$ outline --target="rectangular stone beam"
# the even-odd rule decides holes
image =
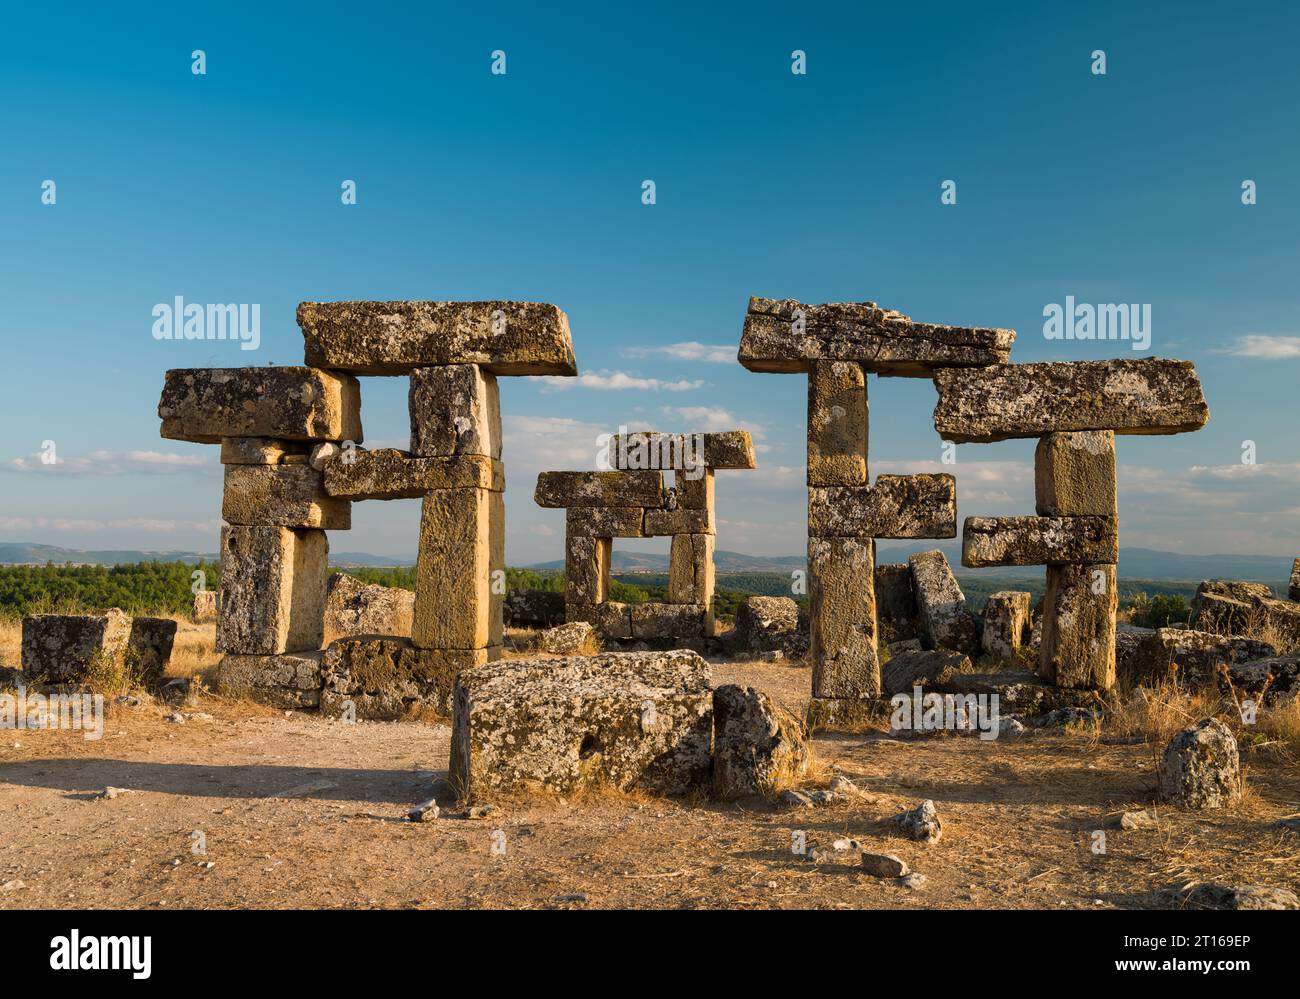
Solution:
[[[933,377],[940,396],[934,412],[934,426],[941,436],[953,442],[992,442],[1014,438],[1038,437],[1057,432],[1112,430],[1119,434],[1172,434],[1197,430],[1206,424],[1210,414],[1192,362],[1158,358],[999,365],[994,367],[936,370]]]
[[[880,475],[873,486],[837,486],[808,488],[808,532],[813,536],[891,538],[952,538],[956,536],[955,478],[948,474],[923,474],[906,476]]]
[[[858,699],[878,697],[880,693],[880,674],[876,643],[876,612],[874,582],[874,541],[870,538],[809,536],[808,544],[809,616],[813,698]]]
[[[412,641],[421,648],[470,650],[502,645],[504,589],[504,494],[479,488],[435,489],[423,497],[416,571],[416,584]]]
[[[755,297],[750,300],[739,351],[739,362],[750,370],[766,372],[804,372],[816,361],[851,361],[860,363],[866,371],[889,376],[929,377],[936,367],[1001,365],[1008,361],[1015,333],[1006,329],[982,329],[919,323],[895,311],[883,309],[872,302],[808,305],[792,300],[777,300]]]
[[[663,506],[664,493],[662,472],[656,471],[561,471],[543,472],[538,477],[534,498],[537,505],[548,508],[585,507],[634,507],[655,508]]]
[[[869,410],[866,374],[859,363],[846,361],[820,361],[811,363],[808,373],[807,432],[807,485],[812,486],[864,486],[869,482],[867,465]]]
[[[221,443],[224,437],[265,437],[291,440],[362,441],[359,383],[350,375],[297,366],[199,369],[174,369],[167,371],[158,409],[162,438],[204,443]]]
[[[414,457],[407,452],[391,449],[368,451],[356,449],[336,456],[326,464],[324,472],[325,491],[332,497],[353,500],[377,499],[384,500],[420,498],[429,491],[441,489],[480,488],[495,492],[504,492],[504,470],[501,462],[479,455],[466,455],[444,458]]]
[[[222,516],[228,524],[238,525],[347,530],[351,525],[351,502],[329,496],[324,489],[322,473],[305,464],[273,465],[231,465],[225,465]]]
[[[303,332],[307,363],[327,368],[372,375],[401,375],[421,367],[477,363],[495,375],[576,375],[577,371],[567,315],[552,304],[509,301],[349,301],[326,303],[304,302],[297,307],[297,321]]]
[[[1116,564],[1118,556],[1118,527],[1115,518],[1095,516],[1060,517],[970,517],[964,522],[962,564],[968,568],[1003,566],[1077,564]]]
[[[577,536],[603,538],[644,538],[644,509],[637,507],[620,508],[614,507],[575,507],[568,510],[566,516],[566,531],[569,536]]]
[[[751,436],[747,431],[736,431],[687,434],[672,434],[646,430],[610,436],[607,453],[610,467],[617,470],[678,470],[695,469],[703,466],[712,469],[752,469],[758,467]]]

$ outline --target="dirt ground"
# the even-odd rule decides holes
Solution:
[[[1232,812],[1194,815],[1160,807],[1156,827],[1135,831],[1106,830],[1106,852],[1093,853],[1094,833],[1115,810],[1149,807],[1155,795],[1154,757],[1151,745],[1084,734],[1034,732],[1017,742],[942,735],[904,743],[879,733],[817,735],[815,788],[843,773],[865,790],[861,800],[790,812],[759,801],[730,805],[625,797],[503,802],[486,820],[449,817],[419,824],[406,821],[408,808],[437,791],[446,812],[449,728],[444,724],[362,722],[352,725],[205,696],[182,723],[165,721],[166,706],[111,706],[102,741],[87,741],[76,731],[0,732],[0,908],[162,907],[879,908],[1141,908],[1156,904],[1149,891],[1193,879],[1300,888],[1300,835],[1273,826],[1278,818],[1300,811],[1300,783],[1294,763],[1247,754],[1249,794]],[[805,832],[809,847],[853,836],[869,850],[896,854],[928,880],[912,890],[845,866],[815,865],[790,851],[795,831]],[[797,666],[752,663],[715,665],[715,681],[758,685],[798,712],[807,693],[808,672]],[[941,842],[927,847],[898,837],[885,820],[926,798],[934,799],[945,827]],[[107,786],[130,792],[104,798]]]

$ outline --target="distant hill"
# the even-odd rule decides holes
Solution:
[[[141,562],[178,562],[195,563],[202,561],[213,563],[218,562],[218,554],[175,550],[85,550],[33,543],[0,543],[0,565],[44,565],[49,562],[58,565],[68,563],[98,565],[134,564]],[[368,566],[382,567],[415,565],[415,559],[358,553],[339,552],[330,554],[330,564],[341,567]]]
[[[728,551],[716,551],[714,558],[716,570],[720,572],[786,572],[804,567],[805,556],[754,556]],[[663,554],[626,551],[615,549],[611,559],[611,570],[616,573],[666,573],[669,567],[669,557]],[[527,566],[527,568],[543,571],[564,570],[564,560],[557,560]]]

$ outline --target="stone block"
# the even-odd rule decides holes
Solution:
[[[1035,491],[1036,511],[1040,516],[1057,517],[1090,516],[1117,517],[1116,468],[1114,433],[1108,430],[1048,434],[1039,440],[1035,453]]]
[[[974,620],[966,607],[965,598],[942,552],[937,549],[912,555],[909,559],[922,642],[927,649],[943,648],[974,654],[979,651],[979,633]]]
[[[1220,809],[1234,804],[1242,798],[1242,780],[1237,742],[1228,726],[1216,718],[1206,718],[1176,734],[1164,750],[1158,769],[1160,797],[1165,801],[1190,810]]]
[[[326,493],[322,474],[305,464],[283,465],[249,465],[225,465],[222,517],[227,523],[235,525],[346,530],[351,528],[351,503],[345,499],[333,498]]]
[[[808,528],[810,534],[823,537],[922,538],[951,538],[956,536],[956,495],[955,478],[947,473],[902,476],[880,475],[871,487],[809,487]]]
[[[449,457],[461,455],[479,455],[499,460],[501,456],[501,420],[498,385],[495,377],[473,364],[458,364],[442,367],[418,368],[411,372],[408,398],[411,433],[411,455],[426,457]]]
[[[547,629],[540,637],[540,646],[542,651],[557,655],[575,655],[588,653],[594,630],[594,625],[586,621],[572,621]]]
[[[608,592],[612,546],[612,539],[569,534],[566,538],[566,584],[565,597],[566,605],[595,605],[605,602]]]
[[[221,441],[220,462],[226,465],[277,465],[283,463],[289,457],[307,455],[311,446],[309,442],[284,440],[264,437],[223,437]]]
[[[335,572],[328,579],[324,615],[324,644],[328,646],[340,638],[361,635],[410,637],[413,630],[415,593],[409,590],[364,582],[344,572]]]
[[[714,536],[709,534],[685,534],[674,536],[671,544],[668,589],[669,603],[698,604],[712,609],[715,583],[714,560]]]
[[[799,781],[807,774],[812,755],[803,723],[766,694],[751,687],[724,685],[715,689],[713,695],[714,728],[712,785],[714,798],[730,800],[753,795],[770,794],[787,784]]]
[[[628,605],[630,612],[632,637],[639,639],[666,639],[693,638],[707,634],[712,619],[711,610],[700,604],[680,604],[645,602]]]
[[[504,492],[504,468],[501,462],[481,455],[466,455],[451,457],[417,457],[403,451],[392,449],[356,450],[342,454],[326,463],[324,473],[325,490],[329,495],[340,499],[357,500],[375,499],[385,500],[422,498],[426,492],[443,489],[484,489],[495,492]]]
[[[121,668],[131,631],[131,617],[115,608],[100,614],[74,615],[52,614],[27,615],[23,617],[21,629],[21,658],[24,678],[30,681],[46,683],[77,683],[84,679],[96,656],[103,657]]]
[[[322,652],[316,651],[266,655],[244,654],[225,654],[218,667],[215,692],[224,697],[248,699],[274,707],[288,709],[316,708],[320,705]]]
[[[748,431],[735,431],[685,434],[674,434],[644,430],[610,436],[606,453],[609,467],[616,470],[693,470],[705,467],[712,469],[751,469],[756,467],[756,459],[751,437]]]
[[[447,489],[428,492],[423,499],[416,573],[416,590],[412,638],[415,645],[425,648],[452,649],[474,649],[502,645],[504,582],[504,507],[502,494],[482,489]],[[501,574],[495,586],[493,575],[498,570]]]
[[[964,522],[962,564],[970,569],[995,566],[1116,563],[1118,559],[1118,523],[1111,517],[1075,516],[1071,517],[970,517]]]
[[[492,795],[532,791],[563,794],[598,788],[676,795],[709,789],[712,773],[713,694],[709,664],[694,652],[678,650],[669,652],[605,654],[589,657],[505,660],[461,672],[455,688],[450,780],[463,800],[480,801]]]
[[[631,639],[633,635],[632,630],[631,605],[612,601],[607,601],[596,605],[584,604],[566,604],[565,613],[568,622],[584,621],[590,623],[602,637],[613,639]]]
[[[362,441],[359,384],[353,376],[306,367],[221,368],[168,370],[157,413],[162,420],[161,434],[164,438],[215,444],[228,437],[265,437],[297,440]]]
[[[467,650],[419,648],[406,638],[359,636],[336,639],[325,651],[322,663],[321,714],[327,716],[341,716],[351,706],[356,718],[376,720],[395,720],[410,716],[422,709],[429,709],[444,715],[449,714],[455,680],[461,671],[501,659],[500,646]]]
[[[1023,591],[999,591],[988,597],[984,608],[981,647],[986,655],[1001,658],[1013,656],[1024,642],[1031,623],[1031,593]]]
[[[860,364],[850,361],[811,362],[808,371],[807,437],[807,485],[812,486],[865,486],[869,480],[867,466],[869,410],[866,376]]]
[[[644,526],[644,536],[649,537],[659,537],[686,534],[714,534],[716,529],[713,510],[689,509],[679,508],[674,510],[658,509],[647,509],[645,513]]]
[[[812,695],[819,698],[875,698],[880,692],[879,662],[876,647],[876,613],[874,589],[874,542],[869,538],[823,538],[810,536],[808,542],[808,571],[810,614],[810,656],[812,664]]]
[[[1268,643],[1248,638],[1228,637],[1186,628],[1135,629],[1130,627],[1116,634],[1116,672],[1119,683],[1126,689],[1142,686],[1156,687],[1176,683],[1189,690],[1199,689],[1217,683],[1219,667],[1265,659],[1276,655],[1276,649]]]
[[[193,606],[191,616],[192,623],[200,623],[217,620],[219,608],[219,591],[201,590],[194,594]]]
[[[328,539],[323,530],[251,526],[224,526],[221,533],[221,604],[215,647],[222,652],[261,655],[318,650],[322,645],[324,606],[328,569]]]
[[[749,596],[740,602],[736,612],[733,645],[736,652],[759,652],[779,650],[784,651],[791,637],[799,633],[799,608],[797,603],[789,597]]]
[[[637,507],[573,507],[566,512],[566,531],[568,536],[615,538],[644,538],[644,509]]]
[[[1300,557],[1294,560],[1290,577],[1288,591],[1288,597],[1293,601],[1300,601]]]
[[[565,602],[563,592],[534,589],[510,589],[505,598],[503,612],[505,625],[518,628],[548,628],[565,621]]]
[[[1039,673],[1044,680],[1059,687],[1108,690],[1115,684],[1116,615],[1118,602],[1115,564],[1049,566],[1043,607]]]
[[[893,636],[897,641],[912,638],[916,633],[917,606],[913,586],[910,566],[905,563],[877,565],[875,571],[875,588],[878,623],[888,623]]]
[[[884,697],[892,697],[899,694],[911,694],[916,686],[927,687],[946,678],[949,673],[968,673],[972,670],[970,659],[964,652],[942,649],[909,651],[894,655],[882,666],[882,693]]]
[[[153,687],[161,681],[171,659],[178,623],[170,618],[132,617],[126,652],[126,666],[134,679],[146,687]]]
[[[866,371],[897,376],[928,377],[937,368],[968,365],[977,366],[1006,364],[1016,333],[1006,329],[977,329],[915,322],[897,311],[882,309],[872,302],[808,305],[792,300],[775,300],[756,297],[750,299],[739,351],[739,362],[749,370],[769,372],[806,372],[813,361],[858,361]]]
[[[957,442],[990,442],[1014,438],[1041,437],[1050,433],[1109,430],[1119,434],[1172,434],[1198,430],[1208,421],[1209,411],[1192,362],[1158,358],[1009,364],[980,368],[940,368],[933,373],[940,397],[934,413],[934,426],[943,438]]]
[[[702,474],[693,479],[685,472],[674,472],[674,495],[677,509],[701,510],[708,511],[711,526],[713,522],[713,512],[715,508],[715,472],[711,469],[705,469]]]
[[[660,471],[559,471],[541,473],[538,478],[534,498],[537,505],[549,508],[588,507],[632,507],[657,508],[662,506],[664,500],[663,477]]]
[[[479,365],[495,375],[545,375],[574,376],[577,372],[568,320],[564,312],[552,304],[505,301],[357,301],[324,303],[304,302],[297,307],[297,321],[303,332],[307,362],[321,367],[372,375],[404,375],[416,368],[468,364]]]

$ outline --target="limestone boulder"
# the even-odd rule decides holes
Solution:
[[[518,588],[509,590],[505,598],[503,611],[505,625],[517,628],[545,629],[565,621],[565,604],[563,591]]]
[[[1252,639],[1218,635],[1208,632],[1179,628],[1162,628],[1150,630],[1127,629],[1116,636],[1117,679],[1126,687],[1147,686],[1156,687],[1177,682],[1186,688],[1197,689],[1217,682],[1218,666],[1244,663],[1276,656],[1277,650],[1267,643]]]
[[[999,591],[989,596],[984,607],[981,647],[986,655],[1001,658],[1009,657],[1015,654],[1025,641],[1031,622],[1031,594],[1023,591]]]
[[[1241,798],[1242,784],[1238,749],[1236,739],[1224,723],[1214,718],[1207,718],[1177,733],[1164,750],[1158,770],[1161,799],[1191,810],[1220,809],[1235,803]]]
[[[974,619],[967,609],[964,595],[943,553],[937,549],[912,555],[909,559],[922,643],[928,649],[944,648],[971,654],[978,652],[980,639],[979,630]]]
[[[177,622],[161,618],[134,618],[115,607],[102,613],[81,615],[44,614],[24,616],[21,629],[21,658],[24,679],[34,683],[80,684],[105,669],[148,686],[155,685],[161,678],[170,660]]]
[[[342,638],[331,643],[322,658],[320,705],[322,716],[340,716],[350,711],[354,718],[377,720],[398,720],[425,709],[445,715],[450,714],[451,697],[456,678],[462,671],[500,659],[501,647],[467,650],[421,649],[408,639],[369,635]]]
[[[585,621],[576,621],[558,625],[543,632],[540,638],[541,649],[548,653],[565,656],[581,654],[586,650],[592,641],[594,629],[590,623]]]
[[[1240,695],[1254,699],[1262,698],[1265,704],[1272,705],[1300,694],[1300,654],[1292,654],[1284,656],[1274,656],[1231,663],[1226,667],[1232,687]],[[1220,681],[1221,688],[1227,686]]]
[[[316,651],[262,655],[226,654],[217,669],[216,690],[219,695],[232,698],[245,698],[274,707],[288,709],[314,708],[319,707],[322,683],[321,668],[322,652]]]
[[[412,633],[415,595],[413,591],[376,584],[366,583],[347,573],[337,572],[330,576],[327,584],[323,624],[324,636],[323,641],[326,646],[342,637],[360,635],[395,636],[409,638]]]
[[[712,786],[714,797],[725,800],[772,792],[784,784],[800,780],[807,772],[811,757],[805,727],[801,721],[762,692],[750,687],[723,685],[713,692],[714,737]]]
[[[797,603],[789,597],[749,596],[740,602],[737,608],[732,639],[733,651],[740,653],[747,652],[785,651],[791,637],[799,633],[799,609]]]
[[[926,687],[954,672],[969,673],[973,670],[970,658],[962,652],[943,649],[904,651],[894,655],[881,667],[883,696],[890,697],[900,694],[911,694],[915,686]]]
[[[700,637],[706,633],[707,620],[710,616],[710,610],[701,604],[675,604],[652,602],[630,604],[632,638],[651,640]]]

